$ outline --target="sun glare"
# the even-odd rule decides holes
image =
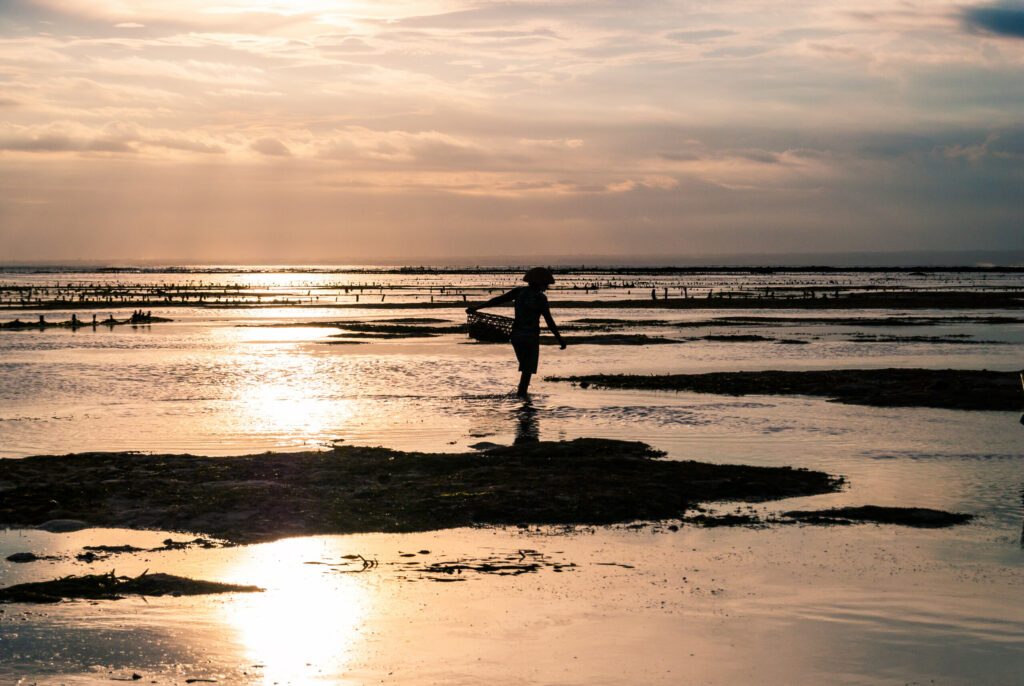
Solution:
[[[236,565],[226,571],[231,578],[245,579],[266,589],[264,593],[247,595],[224,605],[226,631],[231,632],[242,647],[245,657],[262,676],[264,684],[306,683],[322,675],[343,673],[361,642],[360,627],[374,604],[372,590],[365,581],[353,575],[334,573],[329,566],[304,564],[323,560],[326,545],[323,539],[298,538],[245,548]]]

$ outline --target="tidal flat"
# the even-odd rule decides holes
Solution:
[[[570,277],[548,296],[569,336],[619,334],[641,344],[543,346],[533,397],[527,403],[511,394],[517,372],[508,346],[475,344],[463,333],[465,305],[516,284],[517,274],[364,275],[359,304],[345,274],[204,274],[203,303],[179,289],[152,314],[175,320],[152,326],[4,331],[0,336],[0,456],[23,464],[16,478],[0,477],[0,507],[16,490],[19,514],[0,535],[0,587],[86,577],[158,575],[261,588],[259,593],[147,596],[0,606],[0,681],[86,685],[137,676],[142,683],[407,683],[814,684],[1011,683],[1024,668],[1021,427],[1019,410],[832,403],[829,395],[704,392],[574,386],[542,377],[907,369],[963,373],[936,394],[978,395],[983,369],[1014,380],[1024,354],[1024,328],[1015,300],[977,296],[972,307],[877,306],[900,289],[1016,290],[1021,274],[828,273],[647,274]],[[67,274],[47,297],[66,300],[65,283],[105,282],[125,300],[91,306],[99,318],[129,319],[134,281],[156,290],[174,274]],[[831,302],[837,289],[880,297],[862,308]],[[91,309],[53,304],[45,319],[62,322]],[[2,319],[36,320],[39,312],[17,309],[16,297]],[[50,274],[11,277],[22,286],[57,280]],[[344,331],[367,335],[346,345],[323,345]],[[648,345],[640,337],[685,340],[679,345]]]

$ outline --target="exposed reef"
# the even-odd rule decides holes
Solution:
[[[867,505],[863,506],[851,506],[820,510],[805,511],[797,510],[784,512],[783,516],[802,523],[838,525],[860,523],[893,524],[921,528],[943,528],[968,522],[974,518],[971,514],[949,512],[927,508],[909,507],[893,507]]]
[[[1019,373],[981,370],[878,369],[847,369],[818,371],[751,371],[661,375],[592,375],[547,378],[551,381],[569,381],[585,388],[591,386],[610,388],[698,392],[728,395],[800,395],[821,396],[835,402],[882,407],[921,407],[972,410],[1018,411],[1024,409],[1024,394]]]
[[[564,442],[543,442],[461,454],[408,453],[380,448],[338,447],[335,451],[222,457],[120,453],[91,453],[0,460],[0,525],[30,527],[55,517],[72,518],[101,526],[200,532],[234,542],[256,542],[303,534],[421,531],[480,524],[603,524],[679,518],[698,503],[717,501],[760,501],[833,492],[843,481],[818,471],[777,467],[721,465],[657,459],[661,454],[643,443],[598,439],[580,439]]]

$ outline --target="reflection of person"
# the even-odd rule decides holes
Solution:
[[[543,292],[555,282],[552,272],[548,269],[541,267],[535,267],[526,272],[523,278],[527,286],[515,288],[480,305],[467,307],[466,312],[471,313],[479,309],[514,301],[515,316],[511,334],[511,340],[519,365],[521,376],[517,392],[521,396],[526,396],[532,375],[536,373],[539,357],[540,317],[543,316],[548,328],[554,335],[560,347],[564,350],[566,346],[552,317],[546,296]]]
[[[514,445],[519,445],[539,442],[539,428],[537,418],[537,411],[528,400],[516,411],[517,423]]]

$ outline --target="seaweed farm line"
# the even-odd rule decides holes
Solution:
[[[404,272],[360,270],[349,273],[328,272],[150,273],[113,275],[104,271],[27,273],[0,269],[0,309],[38,309],[95,307],[216,306],[250,307],[355,305],[381,302],[439,304],[486,298],[520,283],[521,271],[449,272]],[[551,294],[564,300],[593,301],[645,299],[753,298],[794,299],[821,297],[837,298],[864,293],[915,293],[1024,291],[1024,271],[931,271],[927,272],[859,271],[787,271],[775,273],[759,270],[637,273],[576,270],[561,274]]]

